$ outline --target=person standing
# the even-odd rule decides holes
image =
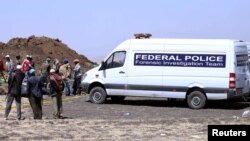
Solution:
[[[22,66],[20,65],[18,65],[16,69],[12,75],[10,81],[8,83],[8,91],[6,105],[4,116],[4,119],[7,120],[8,118],[9,112],[10,114],[12,104],[14,99],[15,99],[16,103],[17,110],[17,114],[16,119],[18,120],[22,120],[24,119],[21,114],[21,90],[22,82],[25,76],[23,72],[21,70]]]
[[[74,70],[74,78],[73,89],[73,93],[74,95],[82,93],[80,91],[80,87],[82,75],[81,68],[79,61],[79,59],[76,59],[73,61],[75,65]]]
[[[22,64],[20,58],[21,60],[20,55],[17,55],[16,58],[16,65],[21,65]]]
[[[58,67],[60,62],[59,61],[56,57],[53,61],[52,69],[56,70],[54,71],[59,71],[59,68]]]
[[[4,83],[6,83],[6,79],[4,73],[5,69],[4,64],[2,60],[0,60],[0,74],[4,80]]]
[[[41,69],[42,78],[40,79],[42,79],[42,83],[46,86],[47,85],[49,81],[50,73],[51,66],[50,61],[51,61],[50,57],[47,57],[45,61],[43,63]]]
[[[34,119],[42,119],[42,83],[40,77],[36,76],[35,75],[35,71],[34,69],[30,69],[28,73],[29,75],[29,77],[27,83],[27,89],[29,96],[29,100],[31,107],[33,111],[34,117]]]
[[[26,73],[30,68],[31,70],[30,57],[29,55],[26,55],[26,58],[22,64],[22,70],[25,75],[27,75]]]
[[[8,81],[10,81],[12,73],[13,73],[15,68],[14,65],[13,61],[12,60],[9,55],[7,55],[5,56],[6,60],[6,68],[8,79]]]
[[[63,111],[62,102],[62,93],[64,88],[64,84],[61,76],[57,73],[56,73],[54,69],[51,69],[50,72],[50,96],[52,97],[53,107],[53,118],[58,119],[62,119],[63,117],[61,115]]]
[[[35,63],[31,55],[30,55],[29,59],[31,68],[35,69]]]
[[[59,73],[62,74],[62,78],[65,85],[65,94],[66,96],[70,96],[71,92],[70,78],[71,68],[70,66],[67,58],[65,58],[63,63],[64,63],[59,69]]]

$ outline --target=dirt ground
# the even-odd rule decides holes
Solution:
[[[250,119],[241,117],[242,113],[246,110],[250,109],[250,102],[237,102],[223,101],[209,102],[205,109],[197,110],[189,109],[186,103],[182,101],[169,102],[164,99],[141,98],[133,97],[127,97],[123,103],[113,103],[109,98],[105,104],[94,104],[85,101],[86,95],[80,96],[64,97],[63,107],[64,111],[63,115],[67,117],[66,119],[52,119],[52,111],[51,100],[49,97],[45,97],[43,109],[44,115],[42,120],[32,120],[32,113],[26,98],[23,98],[23,116],[27,118],[22,121],[15,121],[15,104],[13,104],[13,108],[10,116],[10,120],[5,121],[0,119],[0,141],[15,140],[65,140],[94,141],[98,140],[117,141],[128,141],[132,140],[145,141],[174,141],[207,140],[207,125],[224,124],[250,124]],[[0,96],[0,115],[2,118],[5,103],[4,96]]]

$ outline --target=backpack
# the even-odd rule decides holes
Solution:
[[[56,86],[57,86],[59,91],[63,91],[64,89],[64,84],[61,76],[58,75],[57,78],[56,78],[52,76],[50,76],[50,80],[51,78],[54,82],[55,80]]]

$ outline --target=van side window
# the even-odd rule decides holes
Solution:
[[[121,67],[123,66],[125,61],[126,53],[125,51],[118,51],[120,52],[116,52],[109,57],[106,62],[107,66],[107,69]]]

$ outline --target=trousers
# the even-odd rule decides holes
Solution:
[[[63,111],[62,104],[62,94],[61,93],[54,96],[52,96],[53,108],[54,112],[53,110],[53,117],[56,118],[60,118],[61,115]]]
[[[42,97],[37,97],[32,94],[30,94],[29,101],[34,115],[34,119],[42,119]]]
[[[21,118],[21,95],[17,95],[7,94],[7,98],[5,112],[4,117],[7,118],[8,118],[9,114],[10,113],[12,104],[15,99],[16,104],[17,112],[16,118],[19,119]]]

